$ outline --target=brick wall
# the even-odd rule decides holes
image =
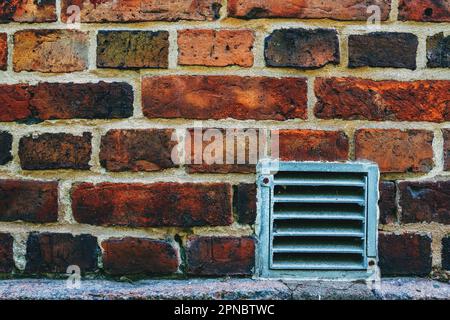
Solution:
[[[200,120],[203,128],[262,128],[279,136],[281,159],[291,160],[343,161],[365,159],[377,162],[381,169],[380,264],[384,275],[424,275],[450,267],[450,6],[447,0],[355,0],[329,1],[227,0],[125,1],[101,0],[13,0],[0,3],[0,272],[13,275],[64,273],[69,265],[78,265],[83,272],[109,275],[186,276],[252,275],[257,241],[254,235],[255,209],[255,165],[195,163],[187,166],[175,160],[189,156],[186,143]],[[380,27],[367,26],[369,5],[379,6]],[[268,149],[269,138],[258,145]],[[81,25],[66,24],[79,19]],[[171,137],[176,136],[182,143],[176,144]]]

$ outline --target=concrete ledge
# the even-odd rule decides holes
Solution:
[[[300,300],[325,300],[348,299],[356,300],[413,299],[450,299],[450,285],[428,279],[406,278],[397,278],[393,279],[384,279],[379,288],[371,290],[363,283],[310,281],[306,282],[288,282],[245,279],[225,279],[165,280],[148,280],[131,283],[102,280],[83,280],[80,289],[67,289],[65,280],[33,279],[0,280],[0,299],[15,300],[19,299],[54,300],[72,299],[81,300],[118,300],[141,299],[149,300],[162,299],[193,299],[216,300],[249,299],[262,300],[266,299],[279,300],[287,300],[291,299]]]

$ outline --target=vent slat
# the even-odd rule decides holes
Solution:
[[[302,231],[296,230],[287,230],[285,231],[279,231],[273,232],[274,236],[312,236],[335,237],[352,237],[361,238],[365,237],[363,232],[353,231],[342,231],[320,230],[306,230]]]
[[[317,179],[305,179],[301,180],[294,178],[291,179],[287,178],[281,179],[275,179],[274,182],[275,185],[296,186],[336,186],[359,187],[363,188],[365,185],[364,181],[357,179],[340,180],[323,178]]]
[[[273,218],[277,220],[303,219],[312,220],[318,219],[319,220],[351,220],[364,221],[365,217],[357,214],[351,213],[321,213],[299,212],[287,212],[279,213],[275,212]]]
[[[294,269],[337,269],[335,270],[344,269],[357,269],[362,267],[364,260],[361,254],[341,254],[319,253],[315,253],[311,254],[307,253],[275,253],[274,256],[272,266],[273,268]]]
[[[275,195],[274,198],[274,202],[297,203],[342,203],[357,204],[364,207],[365,201],[364,197],[354,196],[345,196],[347,197],[332,195],[317,195],[313,196],[301,195]]]
[[[275,246],[273,250],[274,253],[346,253],[363,254],[364,250],[361,248],[345,247],[341,246],[337,247],[328,246],[319,247],[313,246],[315,247],[307,247],[289,246]]]

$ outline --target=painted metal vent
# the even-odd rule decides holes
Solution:
[[[259,214],[258,229],[260,241],[257,264],[260,277],[276,278],[293,277],[314,277],[318,278],[337,277],[365,278],[376,263],[377,251],[377,236],[378,166],[367,163],[309,163],[265,161],[259,164],[258,170],[259,192]]]

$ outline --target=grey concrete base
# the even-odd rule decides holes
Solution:
[[[229,279],[225,280],[217,279],[175,280],[148,280],[131,283],[102,280],[82,280],[80,289],[67,289],[65,280],[32,279],[0,280],[0,299],[40,299],[113,300],[146,299],[206,299],[210,300],[219,299],[242,299],[301,300],[305,299],[322,300],[348,299],[355,300],[410,299],[450,299],[450,285],[448,284],[426,279],[404,278],[395,279],[384,279],[379,287],[370,289],[364,283],[332,282],[311,281],[307,282],[289,282],[243,279]]]

